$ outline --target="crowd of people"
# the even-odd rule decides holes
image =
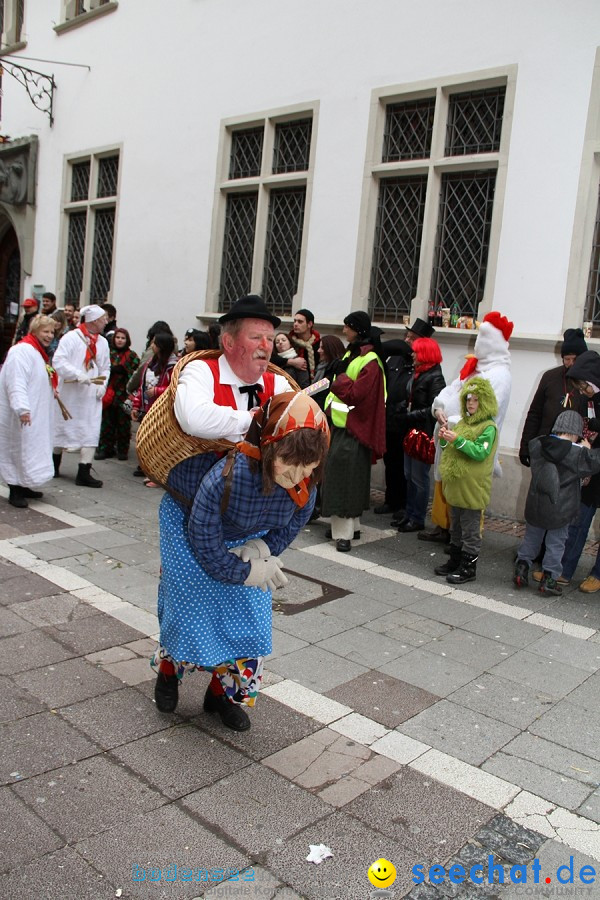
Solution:
[[[327,535],[338,552],[351,552],[361,535],[361,515],[369,507],[372,463],[383,457],[386,490],[384,502],[374,509],[403,534],[446,545],[448,559],[431,572],[455,585],[475,580],[493,476],[501,474],[497,450],[511,392],[510,337],[514,325],[497,311],[486,315],[479,327],[474,349],[455,379],[445,382],[441,350],[432,325],[417,317],[400,339],[384,341],[366,311],[352,311],[343,321],[344,344],[336,335],[319,335],[310,309],[297,310],[290,331],[276,331],[282,323],[255,294],[242,297],[206,332],[191,327],[185,334],[181,351],[169,324],[160,320],[150,327],[141,357],[132,349],[129,331],[117,325],[117,310],[111,304],[56,308],[56,297],[44,296],[41,313],[35,300],[23,302],[23,317],[0,375],[0,475],[9,486],[9,504],[21,508],[42,495],[38,488],[53,475],[59,477],[63,450],[80,452],[76,485],[98,489],[103,484],[92,472],[92,460],[128,459],[133,422],[143,423],[149,410],[165,394],[180,434],[203,439],[203,448],[169,464],[159,511],[161,570],[158,605],[161,638],[152,662],[157,672],[155,699],[161,712],[175,711],[182,675],[199,669],[212,673],[204,699],[204,711],[218,714],[225,726],[242,732],[251,726],[246,709],[253,706],[261,683],[264,656],[271,652],[271,591],[287,582],[279,556],[309,520],[321,516],[331,521]],[[573,577],[600,498],[600,355],[587,349],[581,329],[567,329],[561,349],[562,365],[543,374],[524,423],[518,459],[532,474],[525,511],[526,531],[517,553],[512,579],[517,588],[528,586],[530,574],[540,593],[559,595]],[[600,590],[600,554],[580,589],[591,594]],[[135,472],[151,488],[159,485],[139,464]],[[432,528],[425,528],[433,475]],[[221,352],[189,356],[208,349]]]

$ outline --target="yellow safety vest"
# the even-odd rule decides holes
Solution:
[[[348,412],[355,407],[346,404],[342,401],[332,392],[327,395],[325,402],[325,411],[330,407],[331,413],[331,420],[334,426],[345,429]],[[371,361],[376,360],[382,372],[384,380],[384,396],[387,397],[383,364],[375,352],[369,351],[367,354],[358,356],[350,362],[345,374],[353,381],[356,381],[363,367]],[[343,358],[344,359],[348,356],[350,351],[347,351]]]

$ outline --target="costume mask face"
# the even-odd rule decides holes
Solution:
[[[309,477],[313,471],[320,464],[316,462],[306,465],[289,463],[285,462],[277,456],[274,461],[274,481],[283,488],[287,490],[292,488],[301,483],[304,479]]]

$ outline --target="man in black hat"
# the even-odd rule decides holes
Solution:
[[[435,333],[435,329],[427,322],[419,318],[416,318],[413,324],[407,327],[406,331],[405,340],[408,344],[412,344],[417,338],[430,338]]]
[[[256,295],[247,295],[236,301],[228,312],[220,317],[222,354],[218,359],[196,360],[185,366],[179,378],[174,407],[176,417],[182,429],[188,434],[209,439],[223,438],[236,442],[244,436],[252,420],[252,410],[259,407],[269,397],[289,389],[288,381],[282,376],[266,372],[273,347],[276,326],[280,326],[280,319],[271,314],[261,298]]]

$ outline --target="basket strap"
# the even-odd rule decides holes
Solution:
[[[221,515],[224,515],[228,507],[231,492],[233,484],[233,473],[235,458],[239,452],[237,448],[233,448],[227,455],[227,459],[222,472],[222,476],[226,479],[223,495],[220,506]]]

